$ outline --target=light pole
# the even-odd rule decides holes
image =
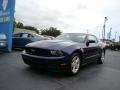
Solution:
[[[87,32],[88,35],[88,29],[86,30]]]
[[[97,31],[99,31],[99,38],[101,38],[102,40],[101,29],[99,29],[103,26],[96,26]]]
[[[119,37],[119,43],[120,41],[120,35]]]
[[[108,20],[106,16],[104,20],[103,31],[103,38],[105,41],[105,33],[106,21]]]
[[[116,42],[116,38],[117,32],[115,32],[115,40]]]
[[[112,28],[110,28],[109,37],[109,41],[111,38],[111,32]]]

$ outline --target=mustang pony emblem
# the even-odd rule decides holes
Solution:
[[[36,50],[35,49],[31,49],[31,51],[33,54]]]

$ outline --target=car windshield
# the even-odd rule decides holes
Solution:
[[[37,34],[32,34],[37,38],[42,38],[40,39],[46,38],[44,36]]]
[[[6,35],[4,34],[0,34],[0,39],[6,39]]]
[[[87,34],[77,33],[65,33],[55,38],[58,40],[70,40],[71,41],[83,43],[85,41],[86,35]]]

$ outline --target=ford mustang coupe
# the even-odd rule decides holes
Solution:
[[[46,68],[52,70],[61,71],[65,71],[69,73],[70,74],[74,75],[78,73],[80,69],[81,66],[88,63],[95,61],[97,61],[98,64],[102,64],[104,62],[105,56],[105,47],[99,41],[96,37],[96,36],[90,34],[76,33],[65,33],[55,38],[57,39],[52,40],[48,40],[35,42],[28,44],[25,47],[25,49],[22,54],[23,61],[27,64],[34,67],[35,66],[41,67],[42,68]]]

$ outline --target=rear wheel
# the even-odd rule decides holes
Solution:
[[[105,51],[103,50],[100,57],[97,61],[98,64],[103,64],[105,59]]]
[[[70,61],[68,67],[68,71],[70,75],[74,75],[78,73],[81,65],[81,61],[80,56],[78,53],[75,53],[71,56]]]

